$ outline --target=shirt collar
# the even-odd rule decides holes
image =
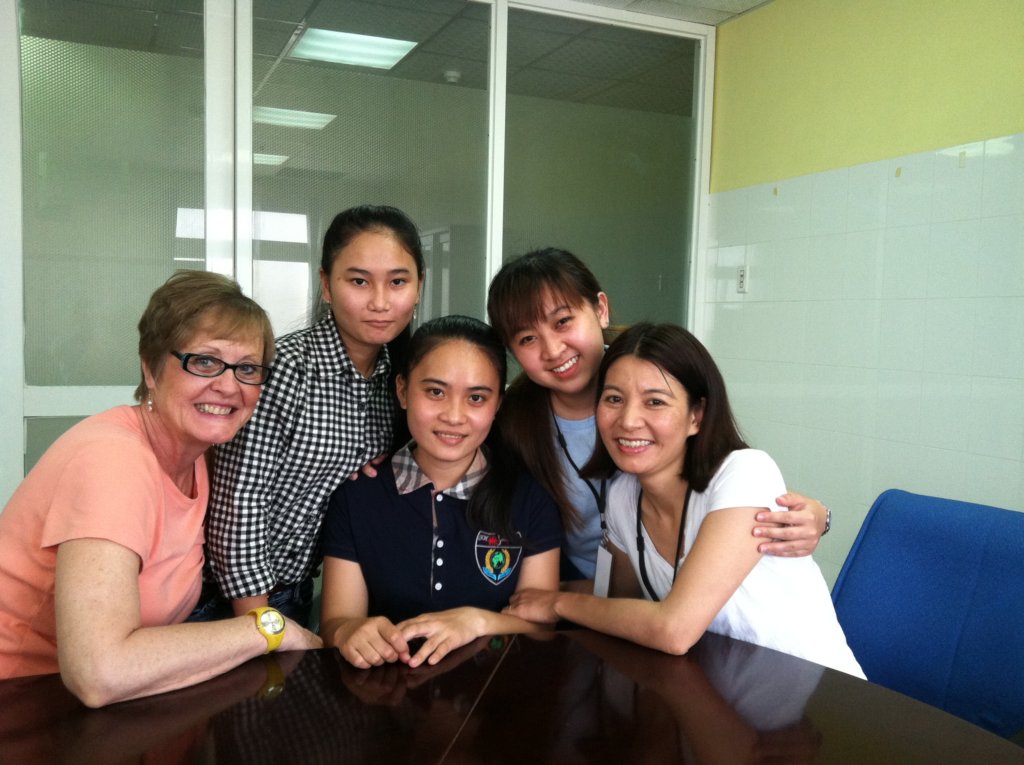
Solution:
[[[426,485],[433,484],[414,459],[412,451],[415,447],[415,441],[410,441],[393,456],[392,465],[399,494],[408,494]],[[483,449],[478,449],[468,470],[455,485],[441,493],[457,499],[468,500],[473,490],[483,478],[487,470],[487,459]]]
[[[318,367],[327,375],[361,376],[351,359],[344,344],[341,340],[336,324],[329,309],[326,313],[312,328],[311,338]],[[391,367],[388,347],[384,345],[377,357],[375,369],[371,375],[371,379],[388,376]]]

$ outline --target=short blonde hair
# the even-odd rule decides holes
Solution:
[[[206,271],[178,270],[154,292],[139,322],[139,357],[155,377],[159,375],[171,352],[183,350],[202,330],[227,338],[261,338],[263,345],[262,364],[270,366],[275,356],[273,329],[266,312],[252,299],[244,295],[236,282],[222,275]],[[143,401],[149,394],[144,372],[135,393],[136,400]]]

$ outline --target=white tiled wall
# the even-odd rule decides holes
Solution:
[[[697,329],[723,369],[740,425],[750,443],[775,455],[790,486],[822,499],[834,509],[834,532],[824,539],[816,556],[829,582],[833,581],[871,503],[883,489],[895,487],[1024,511],[1024,133],[716,194],[711,197],[704,326]],[[748,293],[736,292],[736,270],[748,267]]]

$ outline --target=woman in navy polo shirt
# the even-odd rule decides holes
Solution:
[[[558,589],[561,534],[559,512],[547,493],[510,459],[494,438],[483,448],[503,394],[506,375],[505,348],[494,331],[478,320],[460,315],[428,321],[412,338],[405,368],[395,382],[412,438],[373,477],[343,484],[331,497],[324,528],[324,563],[321,632],[326,644],[336,646],[348,661],[361,668],[400,660],[414,667],[424,662],[435,664],[451,651],[484,634],[536,631],[538,626],[500,612],[519,588]],[[424,639],[414,653],[409,641]]]

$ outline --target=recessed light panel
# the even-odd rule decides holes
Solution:
[[[277,108],[271,107],[258,107],[253,107],[253,119],[254,123],[314,129],[321,129],[335,119],[337,115]]]
[[[295,58],[321,61],[382,69],[391,69],[416,46],[416,42],[356,34],[313,28],[309,28],[303,34],[288,56]]]
[[[258,165],[279,166],[289,159],[289,157],[285,155],[268,154],[260,153],[253,153],[253,164]]]

